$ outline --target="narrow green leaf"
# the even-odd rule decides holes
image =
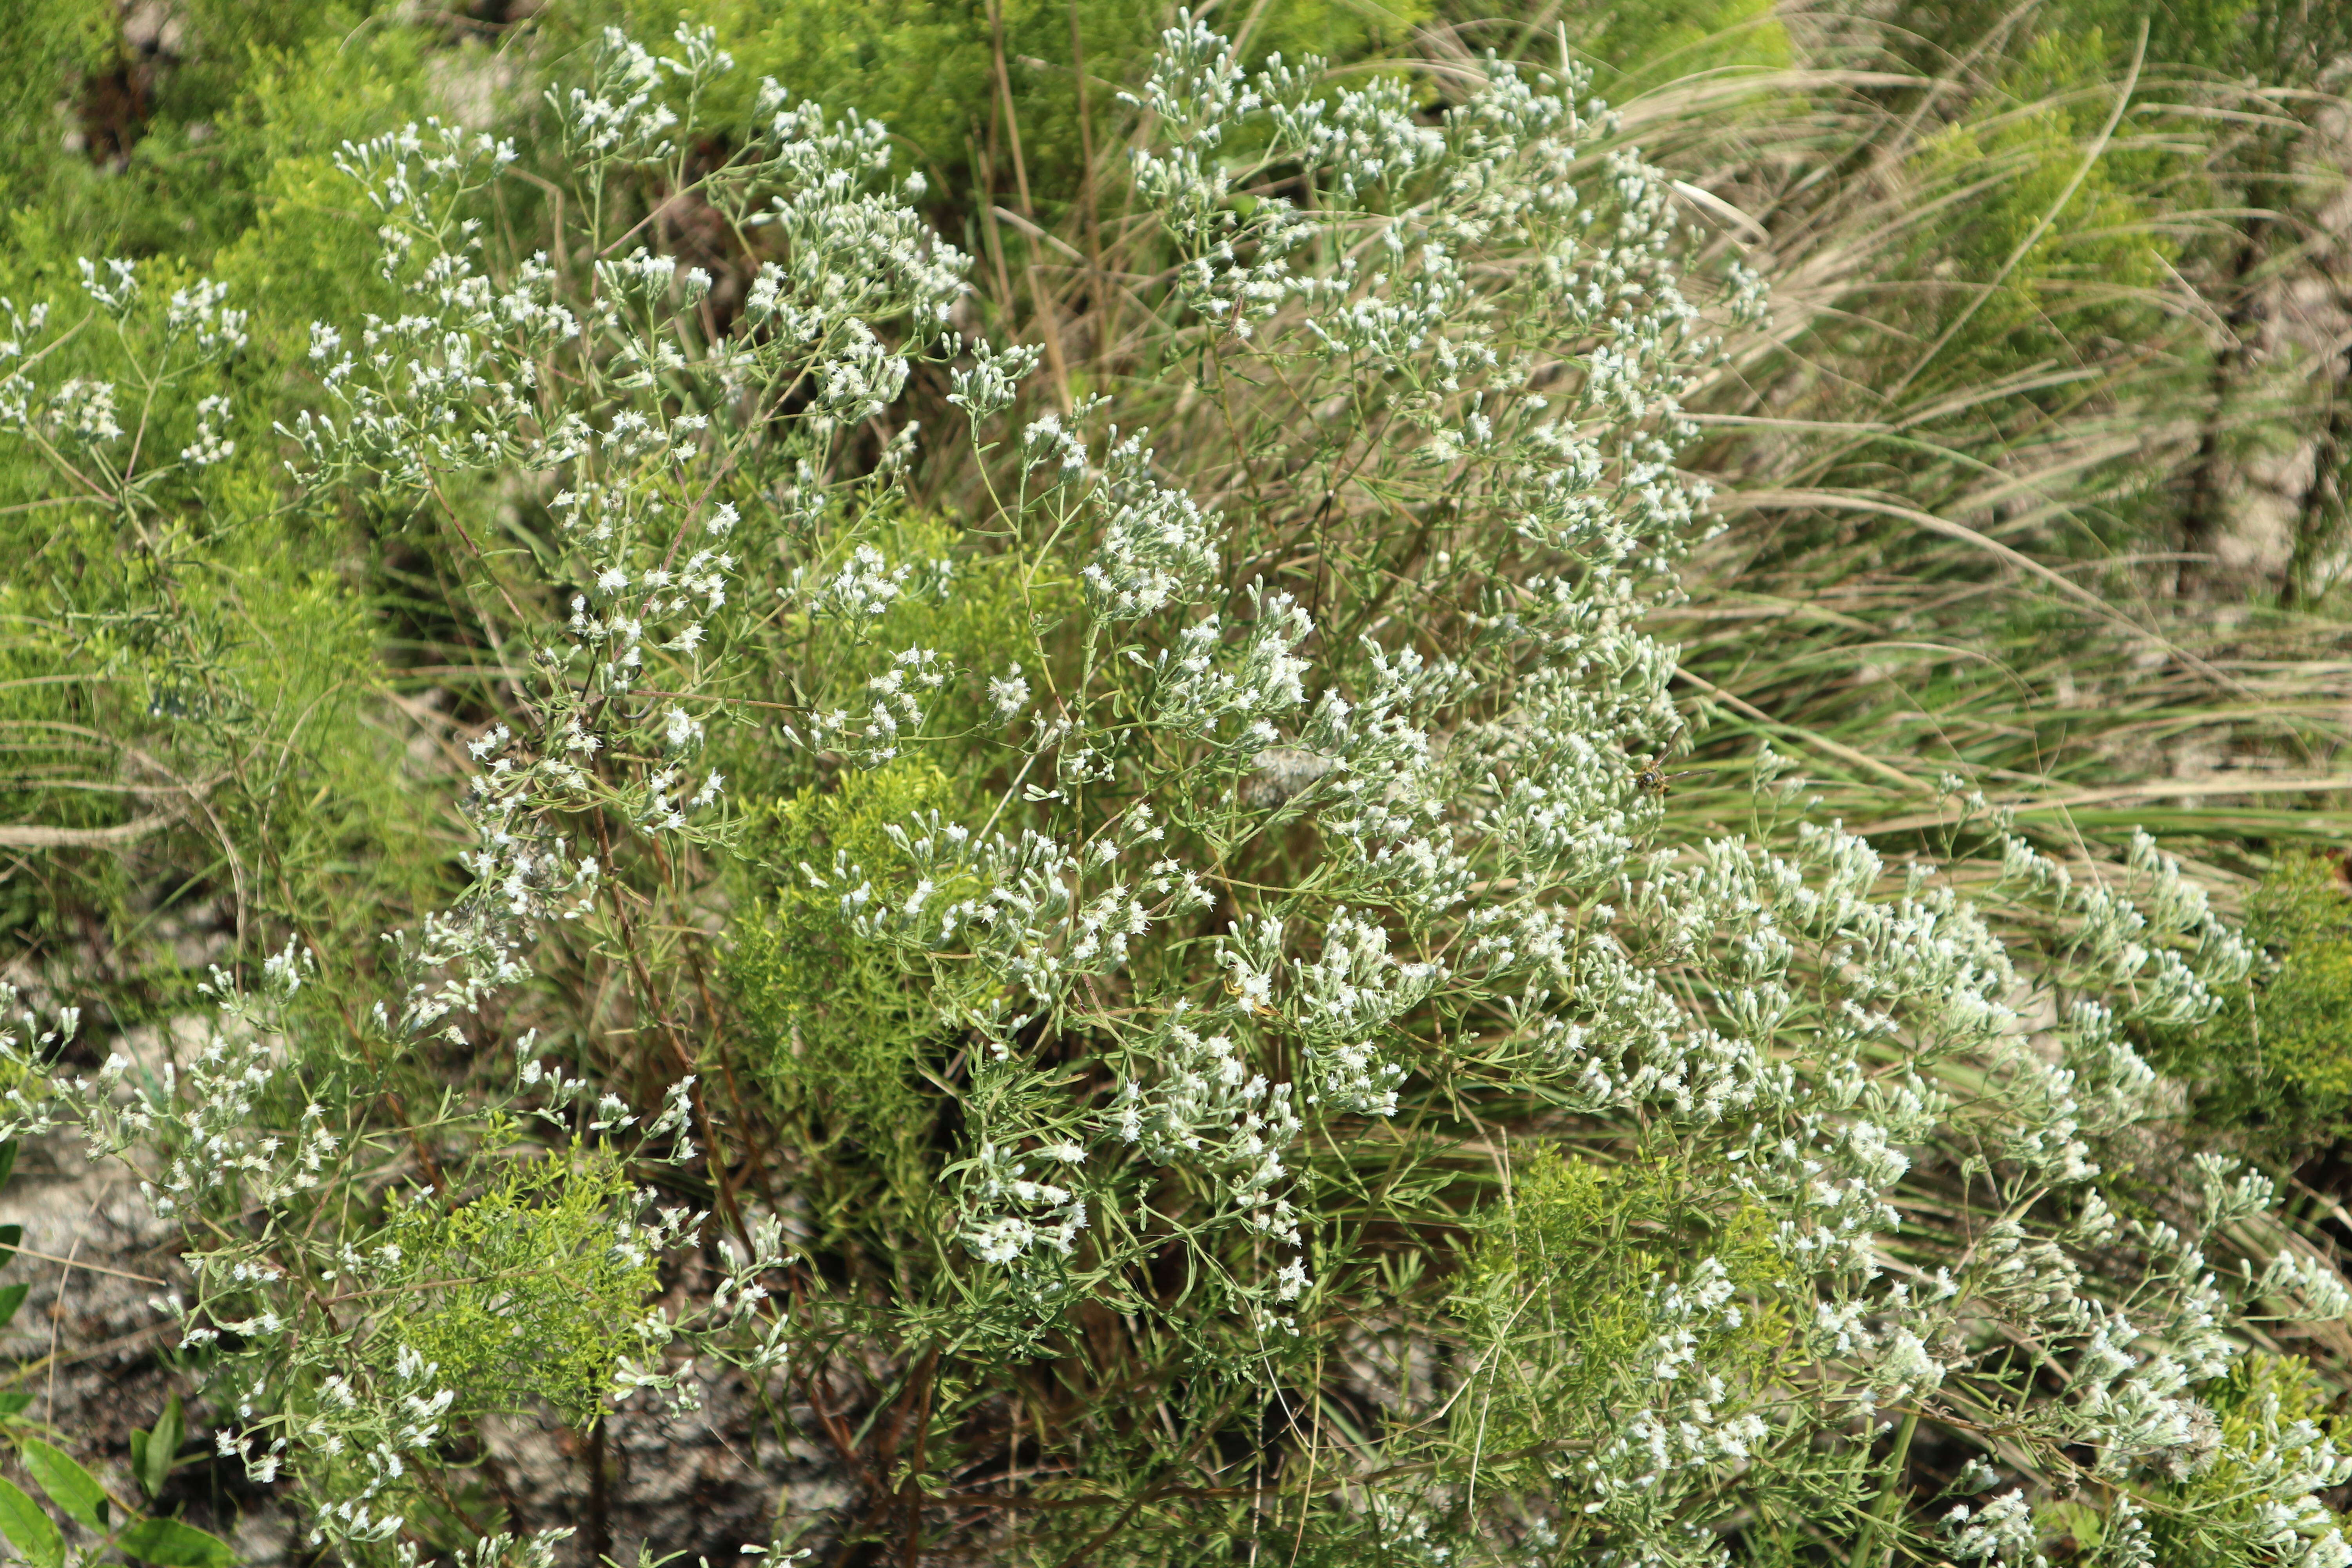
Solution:
[[[19,1283],[0,1289],[0,1328],[5,1328],[13,1319],[22,1303],[29,1289],[29,1283]]]
[[[0,1532],[32,1568],[60,1568],[65,1554],[61,1532],[27,1494],[5,1479],[0,1479]]]
[[[180,1396],[174,1392],[168,1399],[165,1407],[134,1458],[134,1467],[149,1497],[160,1497],[172,1469],[183,1437],[183,1410]]]
[[[0,1143],[0,1186],[4,1186],[13,1173],[18,1148],[18,1142],[13,1139]]]
[[[236,1559],[230,1544],[206,1532],[173,1519],[145,1519],[131,1526],[119,1537],[118,1544],[131,1555],[169,1568],[232,1568]]]
[[[109,1500],[100,1484],[72,1458],[52,1446],[35,1439],[26,1439],[21,1452],[27,1471],[48,1498],[73,1518],[95,1529],[105,1529],[101,1506]]]
[[[11,1224],[0,1226],[0,1268],[4,1266],[13,1258],[23,1239],[23,1228],[21,1225]]]
[[[23,1391],[0,1392],[0,1416],[13,1415],[21,1412],[30,1405],[33,1395],[28,1392]]]
[[[148,1432],[133,1428],[129,1435],[132,1470],[143,1488],[145,1484],[146,1464],[146,1454],[150,1440]]]

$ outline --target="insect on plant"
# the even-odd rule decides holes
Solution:
[[[1645,794],[1661,798],[1669,794],[1672,781],[1694,775],[1696,770],[1685,770],[1670,773],[1663,771],[1664,764],[1684,734],[1687,725],[1679,724],[1661,749],[1636,771],[1635,784]]]
[[[1251,1016],[1261,1021],[1271,1021],[1279,1018],[1278,1010],[1262,1001],[1251,1001],[1245,1004]],[[1226,995],[1238,998],[1243,996],[1244,989],[1239,980],[1229,980],[1224,985]]]

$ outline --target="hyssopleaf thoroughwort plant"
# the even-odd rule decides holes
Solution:
[[[2103,1562],[2147,1563],[2176,1517],[2285,1563],[2352,1563],[2320,1496],[2352,1463],[2273,1395],[2220,1407],[2252,1319],[2341,1314],[2342,1283],[2294,1248],[2233,1275],[2211,1257],[2261,1230],[2270,1182],[2206,1161],[2191,1214],[2120,1213],[2100,1152],[2163,1104],[2136,1039],[2200,1024],[2255,957],[2150,840],[2105,872],[2060,865],[1955,790],[1989,892],[2052,934],[2015,952],[1937,866],[1887,866],[1759,755],[1750,835],[1685,842],[1662,833],[1672,755],[1699,718],[1677,702],[1675,651],[1643,630],[1707,521],[1682,404],[1766,306],[1751,274],[1685,278],[1674,194],[1570,67],[1337,80],[1315,59],[1244,64],[1195,18],[1171,28],[1136,97],[1131,212],[1163,268],[1104,284],[1149,318],[1150,376],[1105,389],[981,328],[963,254],[929,227],[880,127],[762,90],[745,125],[704,114],[729,59],[690,29],[667,57],[613,36],[583,84],[548,91],[549,158],[433,121],[345,149],[341,163],[381,241],[374,313],[311,329],[311,403],[281,427],[300,507],[405,518],[458,561],[496,710],[472,736],[463,895],[377,955],[312,954],[296,932],[252,984],[221,973],[208,1044],[159,1073],[120,1057],[88,1082],[17,1047],[12,1133],[77,1123],[192,1237],[177,1317],[224,1455],[299,1489],[317,1547],[363,1562],[444,1551],[543,1562],[556,1544],[467,1534],[485,1417],[534,1408],[589,1426],[611,1398],[690,1402],[716,1366],[761,1392],[788,1440],[829,1442],[862,1500],[774,1531],[1016,1561],[1717,1563],[1794,1530],[1848,1561],[2039,1559],[2037,1499],[2096,1498]],[[205,285],[156,310],[126,264],[89,268],[81,306],[21,316],[0,413],[131,527],[162,528],[174,478],[124,431],[113,382],[43,379],[68,332],[110,329],[159,398],[232,347],[233,311]],[[723,918],[736,959],[697,1014],[790,1100],[822,1047],[914,1121],[774,1151],[761,1187],[739,1183],[762,1113],[705,1094],[720,1047],[679,1024],[700,941]],[[493,1065],[501,1086],[401,1110],[385,1066],[438,1051]],[[1914,1500],[1899,1482],[1921,1432],[1978,1451],[1965,1490]],[[1923,1234],[1902,1222],[1919,1171],[1963,1194],[1962,1220]],[[724,278],[660,250],[682,210],[740,263]],[[655,1298],[690,1257],[701,1286]]]

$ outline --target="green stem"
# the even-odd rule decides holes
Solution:
[[[1849,1568],[1879,1568],[1892,1557],[1892,1541],[1883,1553],[1878,1547],[1882,1538],[1887,1536],[1901,1492],[1901,1480],[1918,1418],[1916,1409],[1902,1419],[1887,1460],[1884,1480],[1869,1517],[1849,1561]]]

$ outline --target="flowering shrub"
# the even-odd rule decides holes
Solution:
[[[1706,1563],[1793,1540],[1834,1542],[1844,1560],[2041,1561],[2042,1500],[2096,1497],[2109,1561],[2152,1562],[2154,1520],[2193,1507],[2211,1550],[2352,1563],[2318,1493],[2352,1472],[2318,1425],[2232,1393],[2251,1320],[2341,1315],[2343,1283],[2268,1226],[2269,1180],[2205,1159],[2191,1205],[2167,1217],[2109,1192],[2102,1153],[2162,1107],[2137,1038],[2201,1025],[2255,958],[2150,840],[2105,873],[2069,868],[1978,810],[1974,904],[1935,866],[1888,866],[1758,759],[1752,835],[1685,841],[1664,833],[1665,761],[1685,736],[1673,650],[1642,630],[1706,521],[1680,404],[1765,304],[1744,271],[1686,285],[1670,192],[1580,80],[1486,61],[1433,110],[1401,79],[1335,86],[1313,59],[1244,70],[1225,39],[1186,18],[1139,91],[1133,193],[1167,247],[1150,369],[1129,389],[1041,384],[1042,351],[979,337],[961,254],[924,223],[881,129],[763,90],[747,126],[700,120],[728,58],[691,30],[665,56],[614,36],[587,82],[549,93],[558,163],[531,170],[510,142],[429,122],[344,152],[400,310],[311,329],[317,401],[280,432],[307,506],[358,498],[455,534],[504,708],[471,741],[465,893],[387,949],[372,1007],[340,1012],[298,939],[251,984],[220,973],[211,1040],[187,1065],[56,1074],[19,1047],[10,1136],[74,1121],[190,1228],[189,1290],[163,1301],[203,1370],[221,1452],[298,1488],[315,1546],[357,1560],[554,1552],[468,1534],[453,1489],[482,1416],[542,1403],[587,1421],[600,1394],[690,1401],[695,1356],[727,1363],[863,1472],[860,1507],[774,1529],[1046,1562],[1290,1559]],[[172,468],[140,469],[112,385],[43,380],[45,319],[12,310],[8,426],[135,514]],[[86,268],[88,301],[150,354],[143,389],[233,349],[238,318],[205,286],[143,317],[133,268]],[[732,1003],[697,1015],[759,1054],[772,1103],[713,1112],[678,979],[725,890],[733,892]],[[384,1102],[383,1064],[437,1051],[498,1063],[501,1086],[418,1116]],[[740,289],[654,251],[655,216],[689,200],[740,243]],[[1924,1432],[1974,1452],[1966,1487],[1912,1496],[1905,1463]],[[719,1263],[690,1307],[651,1308],[657,1263],[701,1249]],[[512,1020],[627,1047],[563,1068]],[[502,544],[467,498],[495,479],[530,505]],[[799,1133],[757,1191],[740,1179],[765,1117]],[[225,446],[208,396],[179,463],[199,468]],[[583,999],[550,977],[599,965],[625,1003]],[[829,1411],[834,1389],[866,1405],[874,1449]],[[1985,903],[2045,936],[2012,949]]]

